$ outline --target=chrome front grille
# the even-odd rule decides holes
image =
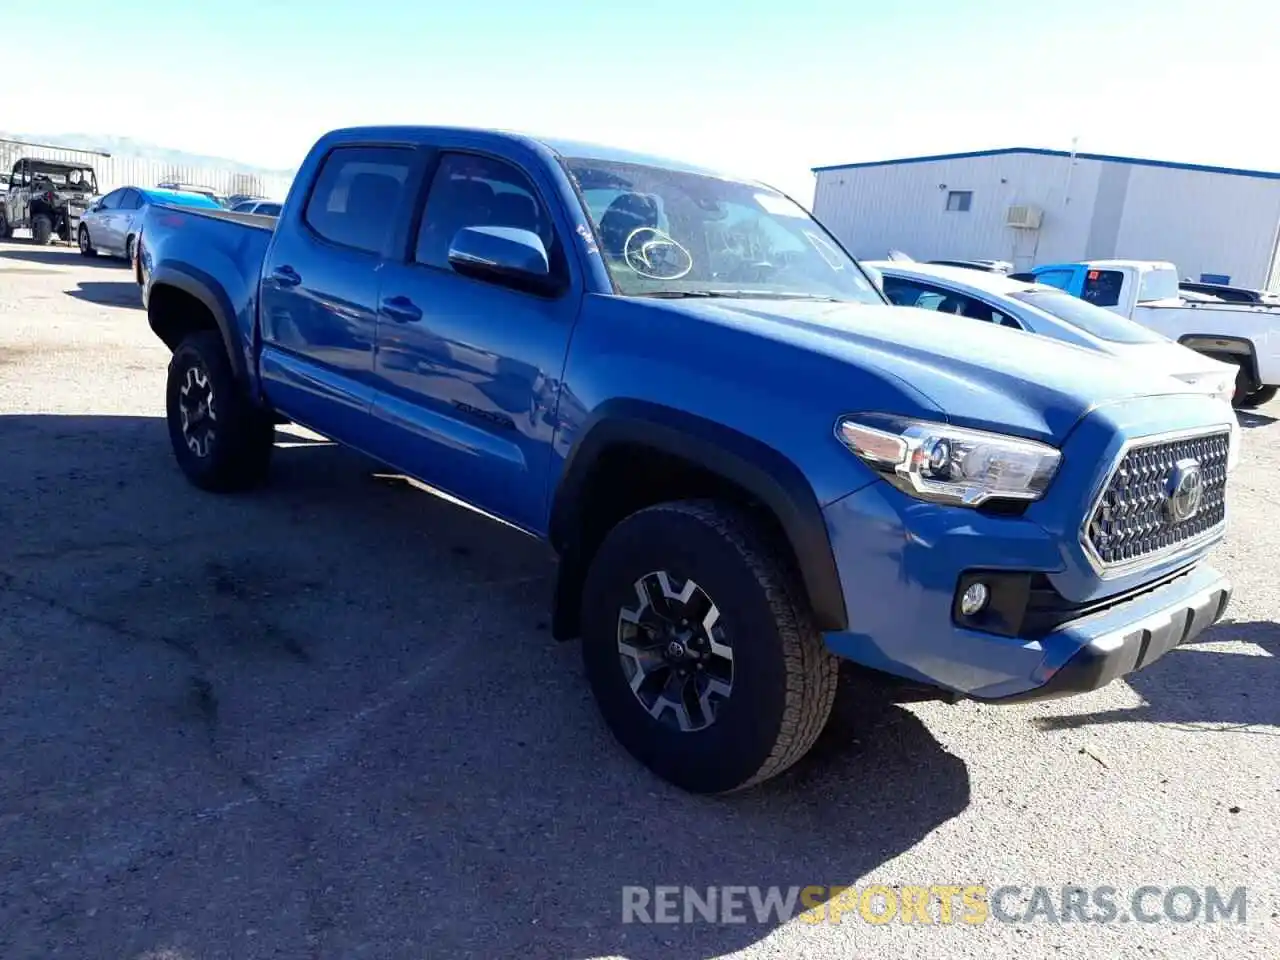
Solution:
[[[1223,431],[1169,439],[1142,440],[1129,447],[1113,470],[1088,517],[1084,533],[1084,544],[1093,564],[1101,570],[1135,566],[1175,553],[1216,532],[1225,522],[1225,492],[1230,433]],[[1186,517],[1186,501],[1177,502],[1177,482],[1192,470],[1191,464],[1198,468],[1201,490],[1198,507]]]

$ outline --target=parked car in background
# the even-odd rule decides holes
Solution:
[[[200,194],[214,201],[217,205],[225,207],[226,203],[226,198],[210,187],[173,181],[159,183],[155,186],[159,189],[171,190],[178,192]]]
[[[882,289],[890,301],[899,306],[909,306],[1018,329],[1120,359],[1138,371],[1163,373],[1187,385],[1190,390],[1217,398],[1227,405],[1233,400],[1237,367],[1193,351],[1139,324],[1092,305],[1057,288],[1000,275],[930,264],[885,261],[869,263],[882,277]],[[1234,415],[1228,417],[1232,432],[1230,468],[1238,461],[1243,434]]]
[[[0,239],[7,239],[15,229],[29,229],[35,242],[42,245],[50,243],[55,236],[68,243],[75,235],[81,216],[89,205],[89,198],[97,193],[96,173],[92,167],[82,163],[69,163],[33,158],[22,158],[13,165],[0,223]]]
[[[1225,302],[1246,303],[1280,307],[1280,294],[1273,292],[1223,284],[1184,280],[1179,283],[1180,292],[1184,295],[1189,292],[1208,295]]]
[[[1035,266],[1029,273],[1040,283],[1057,287],[1090,303],[1137,322],[1199,352],[1236,366],[1238,371],[1233,406],[1252,409],[1271,400],[1280,388],[1280,311],[1262,305],[1193,301],[1180,297],[1178,273],[1174,265],[1165,261],[1100,260]]]
[[[231,206],[232,212],[257,214],[266,216],[279,217],[282,206],[281,202],[266,200],[245,200]]]
[[[220,210],[220,206],[205,195],[157,188],[123,187],[108,193],[86,211],[79,224],[77,238],[80,251],[84,256],[93,256],[100,252],[132,260],[139,228],[147,208],[155,204],[192,208]]]
[[[807,752],[828,723],[842,658],[983,702],[1017,702],[1089,691],[1150,664],[1221,619],[1232,588],[1206,557],[1225,530],[1231,411],[1220,401],[1106,355],[1000,327],[890,306],[865,272],[805,210],[769,186],[682,163],[599,146],[461,128],[381,127],[333,131],[312,146],[277,220],[222,211],[154,209],[144,218],[136,267],[151,329],[172,352],[166,390],[168,433],[176,463],[193,485],[209,491],[245,490],[267,480],[277,422],[297,421],[550,544],[560,556],[550,630],[561,641],[581,637],[585,675],[610,731],[643,764],[684,789],[713,794],[753,786],[781,773]],[[501,696],[474,709],[504,710]]]

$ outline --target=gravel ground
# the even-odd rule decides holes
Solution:
[[[316,437],[283,431],[272,485],[247,497],[215,498],[188,487],[173,464],[162,418],[166,350],[150,336],[127,269],[106,259],[84,262],[71,250],[0,244],[0,957],[106,958],[714,957],[1280,957],[1277,802],[1280,798],[1280,628],[1274,545],[1280,402],[1245,418],[1247,451],[1231,483],[1232,529],[1214,559],[1237,583],[1228,622],[1129,681],[1077,699],[1023,707],[905,703],[857,677],[846,677],[833,721],[812,755],[788,776],[734,799],[692,799],[651,778],[613,744],[588,699],[575,644],[554,644],[546,630],[551,561],[541,546],[398,480]],[[920,885],[1115,886],[1122,902],[1140,885],[1247,888],[1247,923],[866,923],[854,910],[839,923],[621,924],[623,885],[853,885]]]

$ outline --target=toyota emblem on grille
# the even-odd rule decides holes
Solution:
[[[1173,523],[1180,523],[1191,519],[1198,511],[1202,503],[1204,483],[1199,461],[1191,458],[1177,461],[1171,474],[1167,489],[1166,510]]]

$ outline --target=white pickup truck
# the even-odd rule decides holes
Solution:
[[[1172,263],[1157,261],[1099,260],[1038,266],[1020,276],[1056,287],[1134,321],[1199,352],[1239,367],[1233,405],[1252,409],[1274,398],[1280,385],[1280,307],[1185,299],[1180,295],[1178,272]]]

